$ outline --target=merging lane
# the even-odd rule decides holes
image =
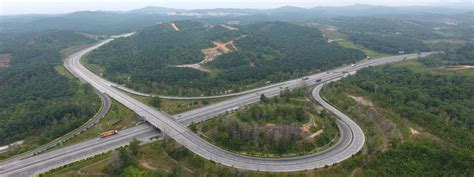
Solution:
[[[343,161],[359,151],[365,142],[365,138],[361,129],[349,118],[324,101],[319,95],[322,85],[317,86],[312,92],[316,100],[339,117],[336,122],[340,130],[341,138],[335,145],[321,152],[305,156],[289,158],[260,158],[245,156],[221,149],[202,139],[187,128],[191,123],[206,120],[232,109],[258,101],[261,94],[271,97],[277,95],[284,89],[290,89],[332,80],[346,76],[347,72],[351,73],[365,67],[378,65],[426,56],[432,53],[412,54],[363,61],[352,67],[348,66],[338,68],[330,71],[309,76],[304,79],[296,79],[281,83],[267,86],[263,89],[259,89],[252,93],[245,94],[225,101],[173,116],[150,107],[133,98],[117,89],[114,84],[92,73],[79,63],[80,58],[87,53],[109,42],[114,39],[109,39],[71,55],[66,61],[65,66],[77,77],[84,81],[89,83],[99,91],[108,95],[135,112],[163,132],[198,155],[224,165],[250,170],[281,172],[297,171],[322,167]],[[98,140],[91,140],[76,145],[39,155],[31,158],[8,163],[4,165],[0,164],[0,175],[11,176],[18,176],[19,172],[30,175],[63,165],[76,160],[103,152],[128,144],[135,136],[143,140],[157,135],[158,131],[153,128],[143,125],[119,132],[119,134],[105,139],[113,146]],[[76,153],[71,155],[68,150]],[[81,147],[90,147],[85,149]]]

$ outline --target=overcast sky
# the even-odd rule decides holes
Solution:
[[[398,6],[418,5],[439,6],[444,5],[472,8],[474,11],[473,0],[219,0],[174,0],[170,1],[164,0],[0,0],[0,15],[23,14],[29,14],[33,13],[46,14],[71,12],[85,10],[127,10],[139,8],[147,6],[156,6],[189,9],[214,8],[222,7],[227,8],[273,8],[288,5],[302,7],[329,6],[337,6],[350,5],[358,3],[363,4]]]

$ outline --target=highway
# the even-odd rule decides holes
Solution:
[[[30,158],[30,157],[54,147],[60,143],[68,140],[79,134],[94,125],[103,117],[107,114],[111,106],[111,99],[106,95],[100,92],[96,91],[96,94],[100,97],[102,104],[99,111],[98,112],[94,117],[78,128],[69,133],[54,140],[46,144],[32,150],[9,159],[9,161],[13,161]]]
[[[243,169],[264,171],[281,172],[297,171],[316,168],[334,164],[346,159],[358,152],[365,142],[364,135],[358,126],[346,116],[339,112],[321,99],[318,94],[322,84],[314,89],[313,95],[317,101],[340,117],[337,121],[341,134],[341,139],[332,147],[322,152],[301,157],[274,159],[244,156],[223,150],[207,142],[189,130],[186,126],[192,123],[202,121],[214,117],[219,114],[240,106],[253,103],[259,100],[260,94],[264,94],[269,97],[278,95],[282,89],[290,89],[307,85],[314,85],[319,78],[323,82],[340,78],[348,75],[342,71],[352,72],[365,67],[378,65],[426,56],[432,53],[412,54],[364,61],[353,67],[349,66],[341,67],[330,71],[309,76],[305,80],[297,79],[269,86],[256,92],[243,95],[215,104],[177,115],[174,117],[146,105],[122,92],[112,85],[114,84],[94,74],[81,65],[79,61],[81,56],[114,39],[109,39],[71,55],[66,61],[65,66],[77,77],[84,81],[89,83],[98,90],[108,95],[132,110],[166,134],[195,153],[203,157],[225,165]],[[77,145],[42,154],[34,157],[0,165],[0,175],[9,176],[16,176],[21,172],[28,175],[44,171],[62,165],[71,161],[63,159],[75,159],[94,155],[111,147],[102,142],[90,140]],[[141,129],[137,127],[122,131],[117,135],[110,137],[108,141],[118,147],[126,144],[135,136],[145,138],[155,136],[159,133],[151,127]],[[70,148],[75,149],[76,155],[65,152]],[[90,147],[90,152],[76,147]],[[129,132],[136,132],[132,137]]]

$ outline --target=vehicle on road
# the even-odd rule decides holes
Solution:
[[[355,67],[356,65],[355,64],[351,64],[351,67]]]
[[[320,82],[321,80],[322,79],[318,79],[314,82]]]
[[[100,138],[105,138],[116,134],[119,132],[116,130],[111,130],[100,134]]]
[[[303,80],[308,80],[309,78],[308,77],[304,77],[304,78],[301,79]]]

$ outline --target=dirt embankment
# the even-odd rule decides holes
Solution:
[[[10,62],[12,58],[12,54],[0,54],[0,68],[6,68],[10,66]]]
[[[371,101],[364,97],[359,96],[347,95],[352,99],[357,102],[357,105],[350,109],[354,109],[354,113],[358,115],[362,115],[365,119],[361,121],[365,124],[373,126],[368,134],[375,134],[380,135],[381,147],[375,148],[383,152],[387,150],[390,146],[390,140],[398,140],[403,141],[403,136],[401,130],[389,119],[376,109],[374,105]],[[377,139],[377,137],[374,138]]]
[[[367,100],[363,97],[359,97],[350,95],[348,96],[350,97],[356,101],[358,103],[365,106],[373,107],[373,103]]]
[[[185,67],[197,69],[205,72],[209,72],[211,71],[201,66],[203,65],[210,62],[217,58],[220,55],[228,53],[232,51],[238,51],[237,47],[233,44],[234,41],[239,40],[245,37],[247,37],[247,35],[243,35],[226,42],[223,42],[213,41],[213,43],[215,47],[204,49],[200,51],[204,54],[204,59],[198,63],[191,64],[175,65],[175,67]]]

